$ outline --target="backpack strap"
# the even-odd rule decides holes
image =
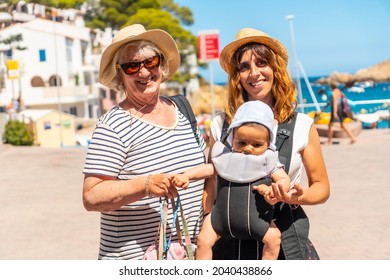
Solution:
[[[230,145],[227,141],[227,139],[229,135],[227,131],[228,131],[229,124],[227,123],[226,119],[224,119],[221,132],[221,137],[220,141],[227,147],[230,149],[228,150],[232,150],[231,146]]]
[[[308,236],[308,231],[309,229],[307,216],[306,215],[301,207],[295,207],[294,210],[288,205],[284,203],[276,203],[275,208],[274,217],[276,218],[275,222],[282,234],[282,246],[285,259],[293,259],[297,260],[301,259],[305,259],[306,253],[306,247]],[[286,173],[288,173],[290,166],[292,152],[294,129],[298,113],[296,111],[291,118],[285,122],[279,125],[277,135],[276,144],[275,144],[279,153],[279,161],[284,164]]]
[[[275,143],[277,151],[279,152],[279,159],[282,164],[284,164],[286,173],[288,173],[290,165],[291,157],[293,142],[293,135],[296,121],[297,117],[297,112],[294,112],[293,116],[290,118],[285,122],[281,124],[279,124],[277,133],[276,138],[276,143]]]
[[[178,94],[179,95],[169,96],[167,97],[174,102],[178,108],[181,113],[185,116],[190,123],[192,129],[196,140],[200,147],[201,143],[197,131],[197,121],[190,104],[186,97],[184,95]]]

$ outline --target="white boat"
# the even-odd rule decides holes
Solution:
[[[357,114],[355,115],[356,119],[364,123],[374,123],[378,121],[379,121],[380,118],[378,114],[374,113],[367,113],[365,114]]]
[[[389,120],[390,114],[390,110],[379,110],[375,112],[378,116],[379,114],[380,119],[385,120]]]
[[[357,86],[349,88],[348,89],[347,91],[349,92],[364,93],[365,91],[365,89],[361,87],[355,87]]]
[[[355,115],[357,120],[358,120],[365,123],[374,123],[379,121],[380,120],[389,120],[389,116],[390,114],[389,110],[379,110],[373,113],[363,113],[357,114]]]

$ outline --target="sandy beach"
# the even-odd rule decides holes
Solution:
[[[0,253],[0,260],[95,260],[98,254],[99,234],[99,213],[88,212],[83,208],[81,194],[83,174],[82,169],[87,148],[70,148],[48,149],[33,147],[16,147],[0,144],[0,154],[2,161],[0,176],[0,238],[2,242]],[[389,186],[390,176],[390,129],[379,130],[364,130],[359,134],[357,143],[350,145],[347,139],[339,139],[339,144],[322,146],[331,183],[331,197],[325,204],[316,206],[304,206],[311,221],[310,237],[319,253],[322,260],[390,260],[390,238],[388,234],[390,223],[390,190]]]

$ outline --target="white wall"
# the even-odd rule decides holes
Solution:
[[[4,103],[9,104],[12,97],[18,98],[20,88],[25,102],[25,106],[34,105],[31,103],[48,104],[53,104],[52,100],[45,98],[44,94],[34,94],[34,93],[55,90],[55,88],[31,88],[31,79],[35,76],[40,76],[47,84],[51,76],[58,74],[62,82],[62,87],[68,91],[73,86],[76,98],[70,99],[68,93],[66,98],[61,98],[63,102],[69,102],[68,106],[72,106],[73,101],[77,107],[83,108],[88,107],[86,104],[76,104],[82,102],[90,102],[94,105],[97,104],[98,92],[94,87],[90,87],[86,92],[84,88],[84,72],[91,72],[92,83],[97,84],[93,73],[96,72],[96,65],[92,54],[89,28],[41,19],[34,20],[21,24],[16,24],[0,31],[0,38],[6,38],[11,35],[22,34],[24,40],[17,45],[28,48],[22,51],[14,49],[13,54],[13,59],[19,60],[21,79],[12,81],[6,78],[6,90],[0,93],[0,106],[4,106]],[[71,51],[72,61],[68,62],[66,42],[66,37],[73,41]],[[88,42],[86,50],[84,64],[82,58],[81,40]],[[40,61],[39,52],[40,49],[45,50],[46,56],[46,61]],[[78,74],[80,88],[75,88],[76,82],[74,75]],[[80,117],[86,117],[87,112],[81,109],[77,111],[83,113]],[[1,45],[0,50],[7,46]]]

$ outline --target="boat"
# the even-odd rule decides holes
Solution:
[[[365,92],[365,89],[361,87],[355,86],[352,87],[347,89],[348,92],[363,93]]]

